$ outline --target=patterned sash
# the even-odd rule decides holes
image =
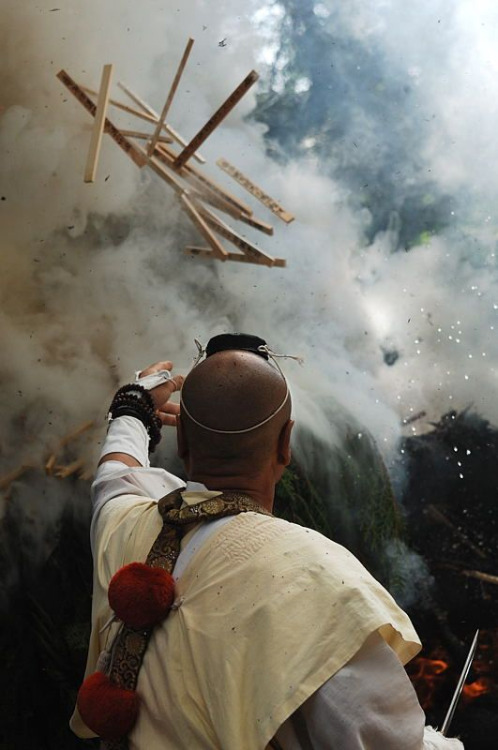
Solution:
[[[268,515],[273,515],[247,496],[234,492],[228,491],[219,496],[182,508],[181,490],[175,490],[158,501],[158,508],[163,520],[163,526],[146,559],[146,565],[162,568],[172,573],[180,552],[182,538],[190,525],[213,520],[228,516],[250,511]],[[139,672],[153,628],[136,629],[123,625],[118,633],[112,646],[112,663],[109,674],[111,681],[118,686],[131,690],[136,690]],[[128,750],[128,742],[126,738],[116,741],[103,741],[100,746],[105,750]]]

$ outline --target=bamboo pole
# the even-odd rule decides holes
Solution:
[[[175,168],[180,169],[216,128],[236,105],[258,79],[259,75],[255,71],[251,71],[246,77],[204,125],[178,156],[175,161]]]
[[[169,92],[164,106],[158,121],[153,135],[148,148],[148,155],[150,156],[154,151],[160,133],[163,127],[174,97],[178,87],[194,42],[193,38],[189,38]]]
[[[109,100],[113,69],[113,64],[106,64],[103,68],[100,86],[98,96],[90,144],[87,159],[84,178],[85,183],[93,183],[95,179],[97,167],[101,146],[104,129],[106,114]]]

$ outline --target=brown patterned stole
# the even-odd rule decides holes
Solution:
[[[180,552],[182,538],[192,524],[214,520],[224,517],[250,511],[268,515],[273,515],[249,497],[235,492],[227,491],[216,497],[182,508],[181,490],[176,490],[158,500],[158,509],[163,521],[163,526],[146,559],[146,564],[152,567],[160,567],[172,573]],[[135,629],[123,624],[112,645],[112,662],[109,674],[111,681],[118,686],[135,691],[139,672],[153,628]],[[100,746],[105,750],[127,750],[129,741],[125,738],[117,741],[103,741]]]

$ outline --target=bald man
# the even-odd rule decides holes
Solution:
[[[424,716],[403,666],[421,647],[409,620],[387,593],[348,551],[317,533],[270,516],[276,485],[290,460],[291,398],[285,377],[267,356],[244,350],[217,351],[192,369],[185,381],[178,375],[149,390],[161,424],[177,426],[178,452],[186,467],[187,485],[164,469],[149,467],[149,432],[141,419],[123,406],[110,425],[93,487],[94,512],[91,533],[95,567],[92,630],[86,675],[96,671],[99,653],[112,645],[120,624],[107,625],[112,614],[107,599],[108,582],[120,567],[133,561],[144,562],[162,526],[157,500],[179,488],[184,508],[233,492],[257,504],[256,510],[189,526],[174,568],[176,601],[171,614],[153,631],[138,678],[139,717],[127,740],[131,750],[263,750],[268,747],[284,750],[458,750],[464,746],[424,726]],[[95,736],[76,711],[70,725],[81,738]],[[141,372],[142,378],[172,368],[172,362],[160,362]],[[170,396],[181,388],[180,406],[171,403]]]

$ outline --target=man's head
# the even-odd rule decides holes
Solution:
[[[252,476],[261,471],[271,474],[277,482],[290,459],[289,441],[292,424],[290,420],[291,400],[285,378],[272,362],[254,352],[239,350],[225,350],[216,352],[194,368],[184,381],[178,432],[180,456],[184,459],[189,477],[204,475],[220,476],[227,475]]]

